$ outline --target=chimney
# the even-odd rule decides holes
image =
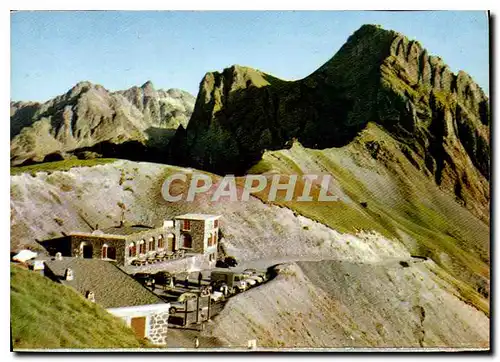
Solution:
[[[120,220],[120,225],[118,226],[123,227],[124,225],[124,221],[123,220],[124,219]]]
[[[86,299],[90,300],[90,301],[95,303],[95,296],[94,292],[90,291],[87,291],[86,294]]]
[[[65,280],[70,281],[74,279],[74,277],[73,270],[69,268],[68,267],[65,271]]]
[[[34,271],[38,271],[42,276],[44,276],[44,272],[45,268],[44,261],[42,260],[35,260],[33,265],[33,269]]]
[[[95,230],[99,230],[99,225],[97,224],[96,223]]]
[[[58,260],[62,260],[63,258],[62,259],[62,254],[61,252],[57,252],[55,255],[55,259]]]

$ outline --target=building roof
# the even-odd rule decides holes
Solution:
[[[46,266],[62,284],[72,287],[80,293],[84,295],[89,291],[94,292],[96,302],[106,308],[114,308],[165,303],[160,298],[120,269],[108,261],[97,259],[90,259],[65,257],[61,260],[49,260],[45,262]],[[73,280],[69,281],[64,279],[64,275],[67,268],[71,268],[74,276]]]
[[[105,234],[112,235],[117,235],[124,236],[131,235],[154,229],[154,228],[147,226],[140,225],[136,225],[130,226],[125,225],[123,226],[119,226],[111,227],[99,230],[101,231]]]
[[[106,234],[102,232],[98,231],[90,232],[82,232],[74,231],[69,233],[69,236],[92,236],[101,238],[114,239],[114,240],[119,239],[125,241],[127,236],[121,235]]]
[[[179,219],[198,220],[206,220],[210,219],[219,218],[222,216],[220,215],[215,215],[196,213],[188,213],[190,214],[179,215],[181,216],[176,216],[175,219]]]
[[[95,230],[91,232],[71,232],[70,235],[74,235],[93,236],[103,238],[121,239],[126,240],[126,237],[132,235],[137,234],[148,231],[154,230],[155,228],[149,226],[137,225],[130,226],[126,225],[121,226],[117,226],[101,229]]]

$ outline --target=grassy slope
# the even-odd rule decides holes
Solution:
[[[344,195],[342,201],[330,202],[286,202],[278,200],[274,203],[287,207],[302,215],[311,218],[339,231],[352,232],[360,229],[375,230],[388,237],[401,239],[412,253],[431,257],[450,274],[444,277],[452,282],[460,293],[461,297],[488,314],[488,301],[476,291],[486,284],[489,277],[489,227],[453,201],[452,195],[445,195],[411,165],[401,152],[393,139],[377,126],[370,125],[351,145],[338,149],[310,150],[296,144],[289,150],[267,152],[261,161],[250,169],[248,173],[269,173],[276,171],[289,174],[328,173],[332,174]],[[366,142],[376,139],[382,143],[383,149],[376,162],[365,148]],[[267,193],[263,192],[256,195],[265,201]],[[367,202],[368,208],[361,207],[360,202]]]
[[[12,341],[14,349],[33,349],[80,348],[136,348],[145,347],[144,343],[138,340],[131,329],[126,326],[124,322],[108,313],[101,307],[86,300],[72,289],[55,283],[44,277],[15,265],[11,265],[11,319]]]
[[[11,167],[10,171],[11,175],[16,175],[24,173],[29,173],[33,175],[37,172],[43,171],[47,172],[54,171],[65,171],[70,169],[74,167],[89,167],[102,164],[110,163],[116,161],[116,159],[106,158],[102,158],[98,159],[90,159],[88,160],[72,159],[61,161],[48,162],[37,164],[30,165],[26,166],[21,166]]]

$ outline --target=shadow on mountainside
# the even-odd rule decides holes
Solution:
[[[176,130],[170,129],[164,129],[156,127],[150,127],[144,132],[150,137],[144,143],[136,140],[121,142],[123,143],[115,143],[111,141],[104,141],[89,147],[83,147],[67,152],[56,152],[46,155],[41,162],[30,158],[18,166],[26,166],[39,163],[59,161],[71,158],[85,159],[102,158],[113,158],[126,159],[132,161],[137,161],[161,163],[166,163],[165,152],[165,147],[173,136]]]
[[[353,110],[353,101],[345,96],[345,91],[339,87],[327,85],[321,87],[305,82],[287,82],[265,75],[264,77],[269,85],[258,87],[251,84],[246,88],[225,93],[220,101],[224,106],[212,113],[212,109],[218,109],[215,98],[202,107],[197,107],[186,130],[180,126],[167,149],[166,158],[168,163],[194,167],[219,174],[232,173],[239,175],[243,174],[254,164],[259,161],[266,150],[287,149],[295,138],[308,148],[318,148],[341,147],[349,144],[366,125],[370,119],[346,122]]]

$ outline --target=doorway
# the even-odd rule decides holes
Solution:
[[[83,258],[89,258],[89,259],[93,258],[93,249],[92,245],[85,243],[86,244],[82,244],[81,247]]]
[[[131,327],[133,330],[136,336],[141,339],[146,337],[146,317],[135,317],[131,319]]]
[[[107,250],[107,258],[110,259],[116,260],[116,248],[114,247],[108,247]]]

